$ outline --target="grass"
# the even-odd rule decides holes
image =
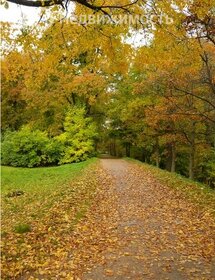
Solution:
[[[75,245],[67,240],[73,240],[72,232],[77,224],[86,214],[94,198],[98,184],[96,176],[97,159],[91,159],[84,162],[65,165],[57,167],[41,168],[17,168],[2,166],[2,223],[1,241],[2,245],[2,279],[17,279],[23,276],[27,271],[31,273],[37,273],[43,266],[47,262],[53,263],[55,257],[62,253],[62,259],[68,251],[66,250]],[[30,273],[26,277],[30,279]]]
[[[2,194],[2,208],[3,212],[2,219],[2,224],[3,234],[10,232],[23,233],[28,232],[33,221],[41,219],[57,201],[63,200],[66,196],[74,194],[74,198],[77,194],[77,189],[73,189],[72,184],[73,182],[78,181],[78,178],[86,168],[97,161],[96,159],[91,159],[84,162],[64,165],[63,166],[42,168],[19,168],[3,166],[1,168]],[[18,196],[9,196],[16,192],[21,191],[22,195]]]
[[[37,192],[48,192],[53,191],[54,188],[58,187],[59,184],[63,184],[67,183],[72,180],[74,176],[78,175],[82,170],[96,159],[91,159],[82,163],[69,164],[55,167],[37,168],[22,168],[2,166],[1,171],[2,195],[6,194],[13,191],[20,190],[30,193]]]
[[[15,232],[20,234],[28,232],[32,231],[31,230],[31,226],[27,224],[18,224],[20,225],[16,225],[15,228]]]
[[[207,186],[184,177],[176,173],[171,173],[165,170],[163,170],[152,165],[146,164],[136,160],[129,158],[125,159],[133,162],[144,168],[144,170],[149,171],[153,176],[155,178],[162,184],[166,185],[180,192],[187,199],[196,204],[200,207],[204,209],[204,210],[214,214],[215,216],[215,190],[214,190]]]

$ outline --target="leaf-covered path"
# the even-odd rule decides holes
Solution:
[[[94,219],[98,219],[94,229],[102,234],[100,227],[106,223],[106,236],[99,237],[108,239],[109,243],[105,248],[101,246],[102,241],[95,242],[94,250],[97,250],[98,261],[93,264],[93,268],[89,268],[87,262],[85,264],[85,270],[90,270],[84,273],[83,279],[90,280],[115,279],[145,279],[164,279],[181,280],[194,279],[199,280],[208,279],[215,279],[215,226],[213,218],[210,215],[200,211],[196,206],[184,200],[178,193],[167,187],[158,183],[152,176],[152,175],[136,164],[122,160],[106,159],[101,161],[102,167],[109,175],[108,190],[105,205],[103,201],[103,212],[101,217],[94,212]],[[93,228],[91,234],[93,235]]]
[[[13,216],[11,211],[13,204],[9,205],[8,216],[4,217],[4,228],[8,230],[2,241],[2,279],[31,280],[41,279],[54,280],[64,279],[71,280],[124,280],[128,279],[137,280],[163,280],[167,279],[176,280],[215,280],[215,222],[214,217],[207,209],[201,209],[195,204],[188,201],[181,192],[167,186],[168,182],[164,184],[159,183],[151,169],[144,165],[120,159],[103,159],[90,165],[77,177],[67,184],[58,187],[56,191],[50,194],[53,202],[42,217],[31,219],[32,231],[21,234],[11,231],[9,223],[17,216]],[[24,211],[36,211],[35,204],[31,205],[32,209],[27,205]],[[211,210],[214,199],[209,201]],[[45,199],[40,206],[46,207]],[[190,188],[186,186],[183,192]],[[47,195],[47,202],[51,201]],[[13,203],[19,203],[18,199]]]

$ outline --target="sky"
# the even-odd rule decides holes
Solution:
[[[9,3],[9,7],[10,8],[6,9],[1,6],[0,9],[0,17],[1,21],[8,22],[18,23],[22,24],[24,17],[27,22],[30,25],[38,21],[39,19],[39,10],[41,9],[30,7],[26,7],[11,3]]]
[[[6,22],[18,23],[21,27],[24,22],[28,25],[32,25],[37,22],[38,22],[40,18],[39,14],[40,12],[40,8],[22,6],[8,2],[10,8],[6,9],[4,7],[0,6],[0,20]],[[144,38],[143,33],[136,32],[130,39],[126,41],[134,46],[139,46],[143,45],[148,41]]]

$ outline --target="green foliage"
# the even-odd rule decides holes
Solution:
[[[48,137],[47,137],[46,133],[39,131],[40,130],[33,131],[28,127],[23,127],[20,131],[16,132],[7,132],[4,137],[4,140],[2,144],[2,164],[7,165],[25,167],[23,166],[31,167],[43,165],[46,163],[46,157],[44,153],[45,148],[49,141]]]
[[[65,163],[69,163],[83,161],[93,154],[94,150],[95,150],[94,145],[94,141],[97,135],[96,128],[95,124],[93,123],[91,118],[85,116],[85,109],[83,108],[75,107],[70,109],[67,114],[65,119],[64,126],[64,132],[59,136],[55,138],[64,145],[63,157],[61,158],[60,163],[64,164]]]
[[[215,149],[213,148],[207,153],[205,155],[202,159],[198,167],[198,179],[203,182],[214,188],[215,188]]]
[[[8,165],[18,167],[30,167],[43,166],[52,164],[56,164],[59,160],[62,149],[61,145],[56,141],[48,138],[47,134],[38,130],[33,131],[33,130],[26,126],[19,131],[5,133],[4,138],[2,145],[2,165]]]
[[[89,117],[85,117],[85,109],[74,107],[73,109],[69,110],[66,116],[64,124],[64,132],[60,135],[54,138],[49,138],[46,132],[42,132],[38,130],[33,130],[26,126],[19,131],[11,132],[6,132],[4,136],[4,140],[2,144],[2,164],[18,167],[33,167],[67,163],[83,161],[87,159],[88,157],[93,155],[94,150],[94,141],[97,134],[95,125]]]
[[[46,145],[44,150],[44,154],[46,159],[46,163],[48,164],[57,165],[59,162],[61,158],[64,148],[63,144],[61,142],[51,138],[47,144]]]
[[[18,224],[20,225],[16,225],[15,228],[15,232],[21,234],[28,232],[32,231],[31,230],[31,226],[27,224]]]

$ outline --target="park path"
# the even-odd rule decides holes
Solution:
[[[98,224],[93,226],[100,228],[102,220],[106,219],[106,223],[110,222],[110,226],[108,235],[110,239],[114,240],[113,246],[107,246],[101,250],[100,262],[93,264],[93,267],[88,268],[86,261],[85,266],[85,272],[80,279],[87,280],[104,280],[109,279],[124,280],[128,279],[137,280],[158,279],[187,280],[191,279],[202,280],[211,280],[215,279],[215,258],[214,247],[215,237],[214,224],[210,218],[200,213],[196,207],[182,198],[178,193],[161,184],[149,173],[140,166],[134,163],[118,159],[101,159],[101,165],[102,169],[109,174],[108,178],[111,182],[107,191],[106,203],[102,207],[102,214],[95,215],[94,219],[97,219]],[[111,224],[111,216],[113,217],[115,223]],[[108,202],[111,196],[113,201]]]

